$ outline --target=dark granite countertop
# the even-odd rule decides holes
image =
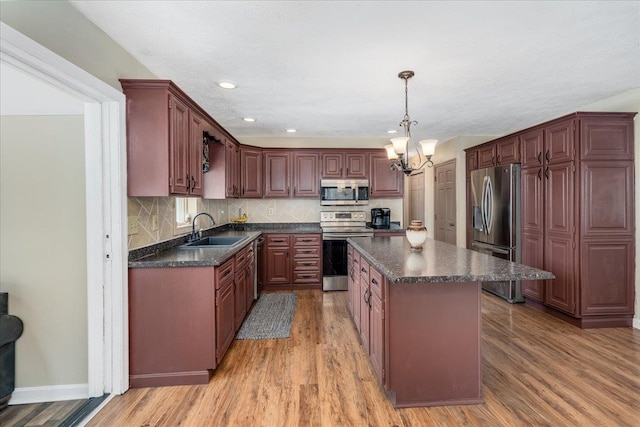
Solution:
[[[170,267],[219,266],[264,233],[322,233],[319,223],[299,223],[241,224],[230,223],[203,231],[203,237],[214,236],[240,236],[245,238],[237,244],[231,247],[205,248],[180,248],[186,241],[187,237],[183,236],[164,242],[130,251],[128,266],[132,268]]]
[[[367,222],[367,228],[374,229],[372,230],[376,233],[391,233],[404,232],[405,228],[401,227],[399,222],[391,222],[390,227],[391,228],[385,229],[378,229],[371,226],[371,223]]]
[[[130,268],[171,267],[219,266],[249,244],[259,237],[262,233],[258,231],[240,231],[229,230],[215,233],[216,236],[240,236],[245,238],[235,245],[230,247],[208,248],[183,248],[177,246],[151,253],[141,258],[134,260],[130,260],[128,264]]]
[[[254,231],[260,231],[264,233],[285,233],[289,234],[304,233],[323,233],[319,223],[249,223],[241,224],[233,223],[229,224],[230,228],[235,230]]]
[[[487,281],[522,280],[534,280],[551,279],[555,277],[552,273],[508,261],[431,239],[425,240],[423,251],[412,251],[409,243],[405,237],[399,236],[371,237],[349,238],[348,242],[374,267],[384,275],[393,283],[421,283]]]

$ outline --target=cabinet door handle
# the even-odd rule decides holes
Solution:
[[[491,164],[494,165],[495,165],[495,156],[492,156]]]
[[[376,285],[378,285],[378,283],[376,279],[374,278],[370,280],[372,281],[371,282]]]
[[[363,266],[361,269],[361,272],[366,272],[367,271]]]
[[[290,195],[291,194],[290,191],[290,187],[287,187],[287,194]]]
[[[500,155],[497,155],[496,158],[496,164],[500,163]]]
[[[542,178],[542,175],[541,177],[542,172],[542,168],[541,167],[538,171],[537,176],[538,174],[538,178],[541,182]]]
[[[539,164],[542,164],[542,154],[540,151],[537,156],[537,161],[538,159]]]
[[[242,190],[242,195],[246,194],[245,193],[245,189],[243,185]]]
[[[545,176],[548,180],[549,178],[549,170],[548,166],[545,170]]]
[[[346,176],[349,176],[349,168],[346,168]]]
[[[190,189],[190,178],[188,174],[186,175],[186,179],[187,191],[191,190]]]
[[[191,189],[194,190],[195,190],[195,186],[196,182],[194,177],[192,175],[191,180],[192,178],[192,184]]]
[[[550,160],[550,153],[549,149],[548,149],[545,154],[545,157],[548,163]]]
[[[296,187],[294,187],[293,192],[294,197],[296,193]]]
[[[369,304],[369,300],[367,298],[369,290],[367,289],[366,289],[363,296],[364,300],[365,303]]]

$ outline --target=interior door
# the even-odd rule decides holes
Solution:
[[[456,173],[455,160],[454,160],[435,166],[435,191],[434,195],[435,199],[434,203],[435,219],[435,239],[455,245],[456,243],[456,214],[455,177]]]
[[[424,212],[425,198],[425,182],[424,184],[425,176],[424,171],[410,175],[409,182],[410,180],[409,216],[408,221],[415,220],[420,220],[425,222]]]

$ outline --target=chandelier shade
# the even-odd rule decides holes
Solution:
[[[416,74],[412,71],[407,70],[399,73],[398,77],[404,81],[405,85],[405,113],[403,119],[399,124],[404,130],[404,137],[398,137],[390,139],[391,143],[385,146],[388,159],[391,160],[391,168],[397,170],[402,171],[405,175],[409,175],[415,171],[423,168],[433,166],[431,159],[435,151],[435,147],[438,141],[434,139],[421,140],[418,144],[411,139],[411,125],[417,125],[417,121],[411,121],[408,112],[408,80]],[[415,151],[418,159],[418,164],[414,166],[409,164],[410,151]]]

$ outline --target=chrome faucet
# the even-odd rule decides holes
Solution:
[[[195,230],[195,226],[196,220],[200,215],[204,215],[209,217],[212,221],[212,225],[216,225],[214,218],[209,214],[205,212],[201,212],[194,216],[192,224],[192,231],[188,239],[189,242],[196,240],[200,238],[201,238],[201,233],[200,231],[196,232]]]

